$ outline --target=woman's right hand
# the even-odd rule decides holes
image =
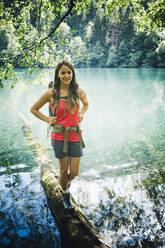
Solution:
[[[57,118],[58,117],[51,116],[53,117],[49,117],[49,124],[52,125],[56,124]]]

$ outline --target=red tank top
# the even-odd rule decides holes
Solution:
[[[61,124],[65,127],[76,126],[78,125],[80,118],[79,120],[78,108],[78,104],[76,105],[76,109],[73,114],[69,110],[67,105],[68,105],[67,101],[64,99],[60,98],[59,100],[59,104],[57,105],[56,112],[57,121],[56,124]],[[68,141],[79,141],[78,133],[70,131],[68,137]],[[59,133],[55,133],[51,132],[51,138],[52,138],[56,140],[64,140],[64,132]],[[50,106],[52,110],[53,113],[54,111],[53,112],[54,105],[52,104],[50,104]],[[64,112],[63,102],[64,100],[65,108],[65,115]]]

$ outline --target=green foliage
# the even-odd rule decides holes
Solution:
[[[102,46],[100,41],[97,41],[93,47],[90,47],[90,56],[88,56],[88,58],[87,63],[89,67],[105,67],[106,60],[105,53],[105,48]]]
[[[106,62],[107,67],[113,67],[111,68],[118,67],[119,63],[118,51],[117,46],[111,46],[109,50],[108,56],[107,63]]]
[[[165,68],[165,39],[161,40],[161,41],[158,46],[156,50],[157,57],[158,63],[158,67],[163,68]]]
[[[25,68],[54,67],[59,59],[65,58],[70,60],[78,67],[165,67],[164,56],[165,56],[164,47],[164,43],[165,37],[161,35],[164,25],[164,14],[165,8],[162,0],[151,1],[127,0],[117,0],[113,1],[101,0],[98,1],[92,0],[85,1],[81,0],[76,1],[58,0],[57,1],[49,0],[40,1],[36,0],[26,1],[11,0],[9,1],[0,2],[0,79],[0,85],[2,88],[5,84],[4,80],[13,77],[12,80],[16,81],[14,74],[14,68]],[[148,35],[149,32],[155,35]],[[152,32],[155,30],[160,32]]]
[[[2,29],[0,31],[0,52],[2,52],[2,51],[7,49],[8,45],[9,42],[8,37],[6,33],[6,30]]]

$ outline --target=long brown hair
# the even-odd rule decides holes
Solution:
[[[64,65],[70,68],[72,71],[73,76],[72,77],[72,81],[70,83],[68,91],[68,99],[67,99],[69,110],[74,112],[76,108],[76,104],[78,104],[79,107],[79,97],[78,90],[79,86],[76,79],[75,71],[73,65],[69,62],[65,60],[59,62],[56,67],[55,71],[54,82],[54,90],[55,98],[58,99],[59,99],[60,95],[60,84],[61,84],[59,76],[59,71],[62,65]]]

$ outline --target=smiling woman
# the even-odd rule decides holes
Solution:
[[[82,137],[82,131],[80,130],[79,123],[83,118],[84,114],[88,108],[88,101],[85,92],[81,89],[80,89],[76,80],[75,71],[73,65],[66,61],[63,61],[58,63],[55,71],[54,86],[43,94],[37,102],[31,107],[31,111],[35,116],[44,121],[48,123],[51,127],[51,135],[52,145],[56,158],[58,158],[60,167],[60,172],[59,183],[61,186],[63,194],[63,205],[65,209],[74,211],[74,207],[70,199],[70,195],[68,189],[72,180],[79,174],[80,164],[80,158],[83,154],[82,150],[85,146]],[[50,106],[50,117],[46,116],[39,111],[40,108],[49,102]],[[82,109],[80,109],[79,99],[82,103]]]

